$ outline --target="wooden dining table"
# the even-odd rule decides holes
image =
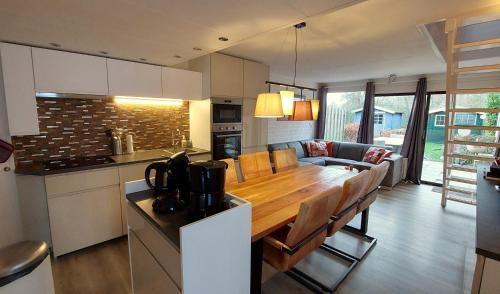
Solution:
[[[318,195],[322,192],[337,185],[342,185],[345,180],[357,174],[357,172],[331,166],[306,165],[295,168],[291,170],[249,180],[226,187],[227,192],[250,202],[252,206],[252,247],[251,278],[251,293],[261,293],[261,288],[263,249],[263,238],[283,226],[294,221],[299,211],[300,204],[307,199]]]

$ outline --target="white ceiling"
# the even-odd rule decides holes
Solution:
[[[0,40],[46,47],[50,47],[49,43],[57,43],[61,45],[60,49],[99,55],[101,51],[107,51],[111,57],[133,60],[144,58],[151,63],[170,65],[179,63],[207,53],[223,49],[260,34],[287,27],[305,18],[344,7],[348,3],[357,1],[351,0],[215,0],[87,0],[83,1],[65,0],[0,0]],[[217,39],[221,36],[229,37],[229,42],[222,42]],[[199,47],[204,51],[194,51],[192,47]],[[183,58],[173,58],[176,54]]]
[[[321,83],[378,78],[386,77],[392,73],[402,76],[445,72],[445,64],[432,50],[429,41],[417,30],[417,24],[428,21],[433,21],[491,5],[500,4],[500,0],[368,0],[368,1],[337,11],[309,18],[305,29],[299,30],[299,59],[297,80]],[[221,52],[264,62],[270,65],[272,74],[289,78],[283,82],[290,82],[293,75],[293,58],[294,34],[293,27],[260,35]]]

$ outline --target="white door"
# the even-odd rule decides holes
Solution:
[[[0,239],[0,248],[23,239],[21,222],[14,170],[14,162],[12,157],[5,163],[0,163],[0,232],[9,232],[7,233],[3,233]],[[10,137],[6,112],[5,96],[4,93],[3,83],[0,74],[0,139],[10,142]]]

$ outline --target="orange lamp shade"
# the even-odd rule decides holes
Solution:
[[[290,120],[299,121],[313,120],[312,109],[310,100],[306,100],[308,101],[295,101],[294,104],[294,112]]]
[[[256,117],[265,118],[282,117],[284,116],[283,112],[281,96],[277,93],[262,93],[258,95],[256,105],[254,116]]]
[[[319,109],[320,103],[319,105],[320,101],[317,99],[312,99],[314,100],[310,100],[312,113],[313,120],[318,120]]]

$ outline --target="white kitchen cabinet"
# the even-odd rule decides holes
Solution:
[[[243,98],[242,117],[243,124],[242,143],[243,153],[250,152],[265,150],[265,146],[267,143],[268,125],[267,127],[268,119],[259,118],[255,118],[254,115],[256,103],[256,98]]]
[[[239,58],[216,53],[211,55],[211,97],[243,97],[243,60]]]
[[[54,256],[58,256],[92,245],[118,237],[122,235],[122,227],[120,197],[119,185],[112,185],[114,186],[103,187],[90,190],[75,192],[48,199],[48,206]]]
[[[269,66],[264,64],[248,60],[244,60],[243,64],[244,74],[244,90],[243,97],[248,98],[257,98],[257,95],[261,93],[268,92],[268,86],[265,82],[269,80]]]
[[[158,98],[162,97],[162,79],[161,75],[162,67],[158,66],[133,62],[111,59],[107,59],[108,80],[109,90],[109,95],[114,96],[156,97]]]
[[[106,58],[74,53],[52,50],[37,48],[32,48],[33,62],[33,68],[35,80],[35,89],[39,92],[70,93],[85,94],[108,95],[108,90],[107,77]]]
[[[3,78],[3,85],[5,94],[10,136],[23,135],[39,135],[39,130],[37,109],[34,84],[32,61],[31,47],[4,43],[0,43],[0,53]]]
[[[166,98],[182,99],[193,100],[198,100],[202,99],[202,73],[200,72],[191,71],[167,67],[162,67],[162,83],[163,97]]]

